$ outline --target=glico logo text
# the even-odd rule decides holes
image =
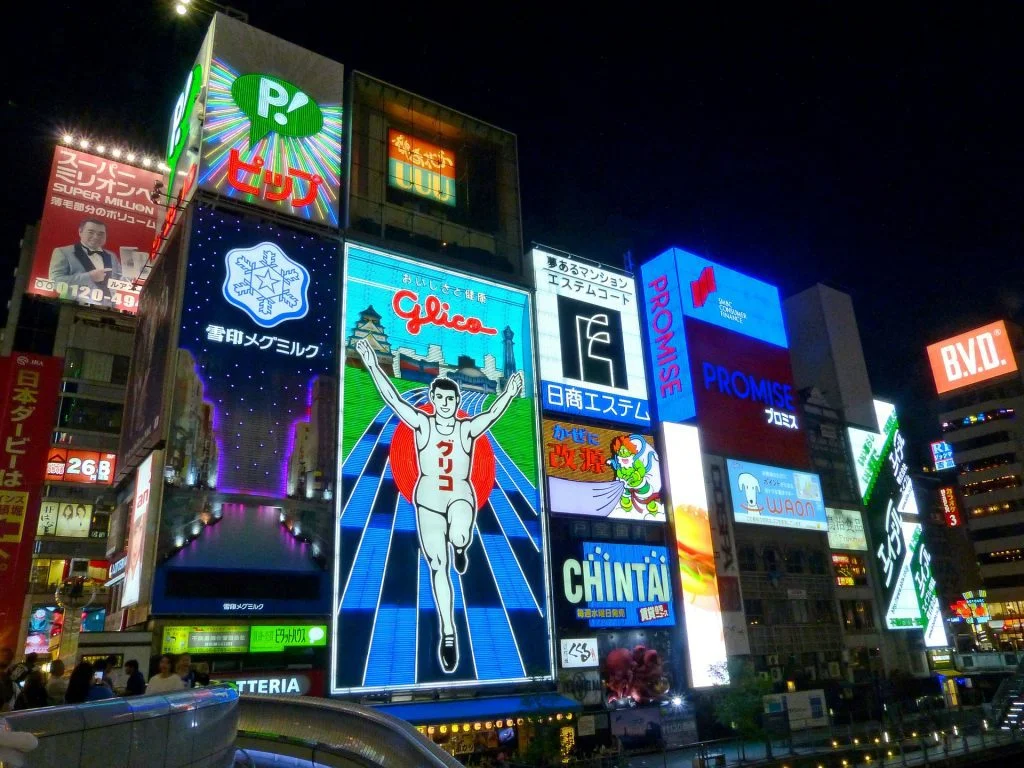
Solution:
[[[764,378],[758,378],[742,371],[731,369],[705,361],[702,363],[704,387],[707,390],[717,389],[719,393],[744,400],[759,402],[770,407],[792,411],[796,410],[793,400],[791,385]]]

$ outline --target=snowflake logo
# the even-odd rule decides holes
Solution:
[[[250,248],[238,248],[230,250],[225,257],[226,271],[223,287],[223,295],[228,302],[242,310],[258,325],[265,328],[272,328],[285,321],[305,317],[309,308],[307,294],[310,281],[309,273],[303,265],[293,260],[274,243],[264,242]]]

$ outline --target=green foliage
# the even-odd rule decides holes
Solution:
[[[514,399],[505,413],[491,429],[491,435],[504,449],[512,460],[529,480],[534,484],[538,483],[537,454],[537,447],[539,440],[533,398],[519,398]],[[484,408],[489,408],[495,399],[492,395],[485,399]]]
[[[741,659],[729,659],[728,672],[722,664],[711,673],[719,681],[724,681],[727,674],[729,681],[729,686],[716,692],[714,703],[715,718],[723,726],[734,729],[737,735],[745,739],[756,739],[765,736],[761,721],[763,710],[763,697],[773,691],[771,682],[760,678],[755,672],[751,664]]]

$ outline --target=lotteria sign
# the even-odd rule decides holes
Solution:
[[[310,692],[311,684],[310,677],[305,674],[282,673],[280,674],[266,674],[255,677],[218,678],[218,682],[223,682],[236,689],[240,694],[303,696]]]
[[[828,525],[819,478],[814,474],[729,459],[727,463],[732,492],[734,516],[737,523],[744,523],[822,531],[827,531]]]
[[[590,542],[582,542],[580,554],[561,558],[557,565],[561,580],[564,617],[593,628],[625,627],[673,626],[675,622],[667,548],[660,546]]]

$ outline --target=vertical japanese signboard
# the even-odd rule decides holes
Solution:
[[[649,427],[650,419],[635,281],[633,277],[619,273],[560,254],[534,249],[532,255],[537,293],[538,349],[544,411],[621,423],[636,427]]]
[[[720,602],[725,640],[729,656],[746,655],[750,653],[749,637],[743,603],[733,523],[733,514],[730,498],[729,480],[725,460],[714,456],[705,456],[704,473],[709,504],[709,519],[714,550]]]
[[[0,408],[0,647],[14,647],[18,634],[39,510],[41,489],[55,413],[63,361],[57,358],[28,354],[18,354],[9,358],[0,358],[0,392],[4,396]]]
[[[539,437],[531,303],[526,291],[351,244],[347,245],[343,304],[344,344],[341,449],[340,453],[332,693],[423,688],[475,687],[552,678],[545,537],[538,456]]]
[[[691,686],[699,688],[728,683],[727,655],[717,573],[699,435],[696,427],[665,423],[661,426],[666,457],[666,480],[672,512],[671,521],[675,536],[689,663],[689,675]]]
[[[899,427],[895,406],[875,399],[874,404],[879,432],[848,427],[861,496],[867,510],[868,526],[878,562],[884,598],[887,628],[895,630],[923,629],[927,647],[945,647],[947,643],[928,551],[923,542],[915,492],[905,457],[906,443]]]
[[[32,269],[26,291],[33,295],[56,298],[80,304],[113,309],[135,314],[138,308],[139,291],[137,281],[145,279],[150,247],[157,227],[158,208],[150,196],[161,174],[64,146],[58,146],[55,151]]]
[[[142,583],[148,568],[146,553],[151,538],[149,534],[151,509],[159,507],[159,492],[154,499],[154,487],[158,493],[161,479],[158,474],[154,483],[154,454],[150,454],[139,466],[135,475],[132,503],[129,516],[128,549],[128,558],[120,607],[124,609],[137,604],[142,596]]]
[[[199,187],[280,213],[337,228],[339,221],[344,66],[219,13],[213,24],[213,46],[207,82]]]

